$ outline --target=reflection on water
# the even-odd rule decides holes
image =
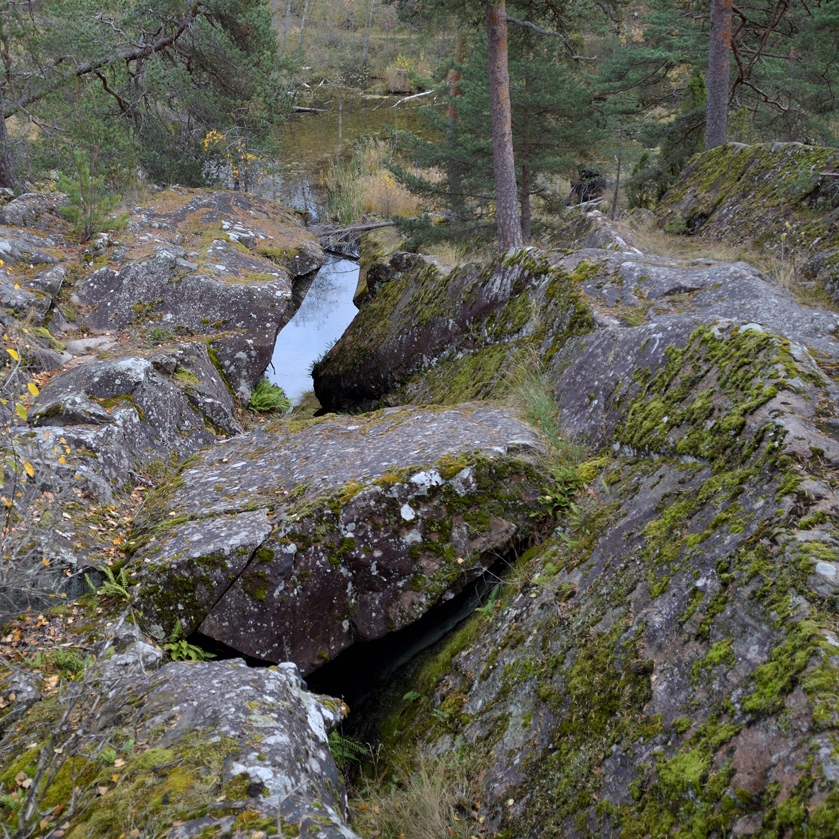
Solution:
[[[392,129],[423,133],[418,109],[420,103],[409,102],[393,108],[399,97],[377,97],[363,96],[353,89],[324,86],[305,104],[322,109],[323,113],[291,115],[281,128],[282,150],[280,172],[264,177],[259,188],[260,194],[300,210],[309,211],[318,221],[326,198],[326,193],[321,177],[329,162],[339,155],[348,155],[359,138],[366,135],[383,136]]]
[[[313,385],[309,370],[313,362],[338,340],[357,312],[352,300],[357,285],[359,266],[353,261],[327,255],[327,260],[316,276],[296,314],[280,333],[276,341],[272,361],[267,371],[268,380],[284,389],[288,397],[296,402],[304,392],[312,390]]]

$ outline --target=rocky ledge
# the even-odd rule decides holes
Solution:
[[[747,263],[669,260],[626,248],[602,218],[593,219],[605,248],[565,252],[508,254],[489,265],[463,266],[446,273],[430,261],[408,265],[396,254],[385,254],[385,267],[369,269],[379,283],[350,328],[315,370],[316,389],[323,403],[344,408],[430,401],[446,404],[477,398],[504,398],[513,383],[534,380],[556,400],[565,430],[600,454],[577,468],[588,488],[550,537],[521,556],[491,609],[481,610],[436,648],[426,652],[352,714],[350,731],[394,749],[406,741],[442,760],[466,747],[480,792],[478,814],[486,831],[500,837],[737,836],[827,836],[839,817],[839,705],[839,507],[838,314],[806,307]]]
[[[194,630],[235,650],[266,662],[293,661],[307,675],[355,643],[373,640],[413,622],[435,606],[449,599],[496,561],[537,534],[546,516],[539,516],[536,501],[548,483],[539,463],[545,447],[536,433],[507,410],[477,405],[462,405],[447,410],[393,409],[360,418],[332,417],[295,427],[281,422],[241,436],[206,451],[189,461],[172,483],[162,485],[138,514],[130,547],[143,617],[169,635],[177,619],[188,633]]]

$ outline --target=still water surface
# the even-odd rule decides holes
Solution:
[[[302,394],[312,390],[313,384],[310,373],[311,366],[343,333],[357,312],[352,300],[358,277],[358,265],[354,261],[327,254],[326,261],[313,282],[296,314],[278,335],[271,364],[266,373],[270,381],[283,388],[287,396],[296,404]]]
[[[383,136],[392,129],[421,132],[421,123],[415,101],[393,108],[399,97],[366,97],[351,89],[324,86],[312,94],[306,104],[323,109],[323,113],[294,115],[283,126],[283,171],[264,180],[261,185],[261,194],[297,209],[309,211],[316,221],[322,218],[326,195],[323,174],[330,161],[339,156],[348,156],[361,136]],[[357,311],[352,302],[358,279],[358,264],[348,259],[327,255],[327,259],[310,288],[297,313],[278,335],[272,361],[266,373],[270,381],[282,387],[293,402],[297,402],[302,394],[312,389],[311,364],[339,339]]]

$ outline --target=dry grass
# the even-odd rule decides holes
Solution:
[[[584,460],[587,454],[587,448],[563,429],[560,414],[560,407],[549,380],[542,370],[542,362],[535,351],[528,354],[507,374],[504,401],[520,414],[525,420],[542,432],[549,445],[548,466],[553,469],[576,466]]]
[[[422,253],[433,257],[440,262],[448,266],[455,266],[463,263],[488,261],[497,256],[497,249],[492,244],[478,244],[467,242],[441,241],[424,245],[419,249]]]
[[[322,183],[329,192],[329,213],[341,223],[349,225],[360,221],[367,215],[400,216],[410,217],[420,213],[420,201],[396,181],[386,167],[391,151],[390,144],[383,140],[370,139],[359,143],[350,162],[338,160],[332,162],[322,176]]]
[[[466,839],[481,828],[470,816],[471,808],[475,795],[474,769],[463,755],[435,759],[421,754],[412,762],[403,756],[396,758],[386,781],[366,780],[350,802],[353,827],[362,837],[376,836],[385,839]]]
[[[384,73],[384,80],[387,91],[393,93],[408,93],[412,90],[408,70],[405,68],[392,64],[386,67]]]

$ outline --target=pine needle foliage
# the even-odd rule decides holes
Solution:
[[[58,209],[62,216],[71,222],[80,242],[87,242],[95,232],[122,229],[127,224],[128,215],[111,216],[110,214],[120,200],[120,196],[107,194],[104,176],[93,175],[90,170],[90,159],[84,150],[78,149],[74,151],[75,179],[71,179],[62,173],[58,176],[60,189],[68,195],[69,205]]]

